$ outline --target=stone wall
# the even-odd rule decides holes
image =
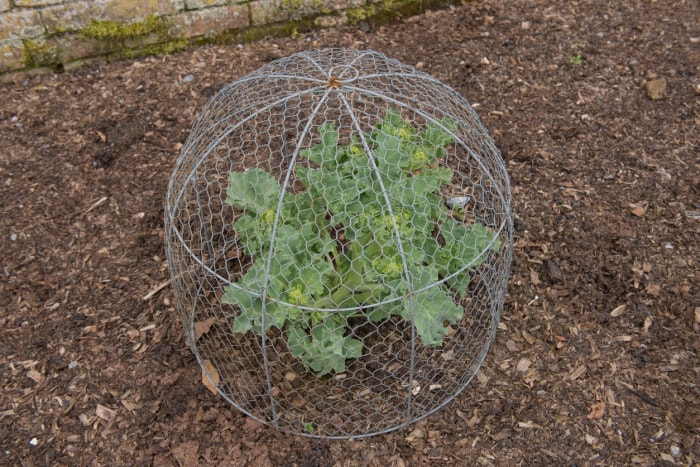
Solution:
[[[128,56],[147,53],[172,52],[191,42],[238,34],[250,38],[256,33],[264,35],[267,27],[285,28],[292,33],[296,26],[329,26],[358,21],[382,13],[395,15],[407,12],[415,13],[442,0],[433,0],[430,4],[420,0],[0,0],[0,73],[46,67],[61,70],[66,65],[97,56]]]
[[[393,17],[412,14],[451,3],[456,0],[0,0],[0,74],[42,67],[60,71],[65,67],[98,56],[127,57],[152,53],[166,53],[178,50],[193,42],[204,42],[215,39],[250,40],[272,32],[293,33],[298,28],[325,27],[358,22],[373,18],[387,19]]]

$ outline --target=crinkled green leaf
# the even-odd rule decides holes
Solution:
[[[345,364],[346,360],[360,357],[362,353],[362,342],[349,336],[345,336],[345,322],[341,319],[334,319],[330,318],[312,327],[309,334],[306,328],[295,323],[288,328],[288,345],[292,354],[300,360],[306,368],[314,371],[319,377],[334,371],[338,373],[345,371]]]
[[[269,246],[270,241],[271,225],[264,220],[262,216],[256,216],[246,212],[237,219],[233,225],[234,230],[240,234],[240,240],[245,254],[251,256],[267,251]]]
[[[439,125],[432,123],[428,124],[425,130],[420,133],[421,138],[434,147],[443,149],[442,148],[452,143],[453,139],[452,135],[457,131],[457,123],[448,118],[442,118]],[[447,132],[442,128],[446,128]]]
[[[377,161],[378,168],[383,177],[383,181],[388,183],[401,177],[402,173],[401,167],[403,158],[407,156],[400,151],[401,141],[400,137],[381,132],[376,132],[372,138],[374,145],[372,152]]]
[[[310,148],[300,151],[300,155],[321,166],[332,168],[337,165],[336,157],[338,150],[337,141],[338,143],[339,135],[335,129],[335,125],[329,122],[324,124],[319,127],[320,144],[314,146]]]
[[[482,253],[495,237],[495,233],[489,230],[481,224],[476,224],[467,226],[450,218],[441,225],[441,232],[445,240],[445,248],[451,252],[453,258],[457,260],[458,269],[469,264],[473,261]],[[500,245],[496,242],[492,248],[497,251]],[[484,254],[482,260],[486,258]]]
[[[241,312],[234,318],[233,327],[233,331],[244,333],[251,330],[257,334],[261,334],[263,328],[262,317],[263,319],[262,301],[260,297],[250,292],[238,289],[232,286],[228,286],[222,298],[222,303],[233,305],[237,305]],[[265,318],[264,328],[268,329],[273,326],[280,328],[282,327],[286,318],[286,314],[280,315],[280,305],[273,303],[266,303]]]
[[[273,177],[262,169],[255,168],[242,172],[230,172],[228,178],[228,183],[226,192],[227,196],[225,202],[235,207],[258,214],[263,214],[269,209],[276,209],[281,187],[278,181]]]
[[[436,346],[442,345],[444,336],[449,332],[445,322],[454,323],[461,319],[463,315],[463,310],[441,287],[433,287],[415,295],[412,300],[404,300],[403,318],[408,320],[412,317],[417,333],[424,344]],[[410,309],[413,304],[413,310]]]
[[[388,129],[397,129],[402,127],[406,125],[401,116],[400,112],[393,109],[387,109],[383,121],[377,127],[384,129],[387,133],[392,131]]]

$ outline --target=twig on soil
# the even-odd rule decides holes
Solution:
[[[150,299],[154,296],[159,292],[170,284],[172,280],[168,278],[168,280],[158,285],[142,298],[143,301],[146,301]]]
[[[87,214],[102,204],[110,198],[108,196],[104,196],[98,200],[89,207],[83,214]]]
[[[656,401],[642,391],[636,390],[626,385],[625,384],[626,389],[631,393],[639,398],[645,402],[655,407],[657,407],[660,405]]]

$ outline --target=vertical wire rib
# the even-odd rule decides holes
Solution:
[[[277,231],[281,215],[283,202],[296,160],[305,140],[309,133],[318,111],[325,102],[331,89],[327,89],[322,97],[316,106],[312,111],[300,136],[287,169],[278,200],[274,219],[270,235],[270,245],[268,255],[266,259],[263,285],[261,297],[262,304],[261,331],[261,342],[265,373],[268,389],[268,393],[270,400],[274,426],[279,429],[279,423],[275,400],[273,395],[269,364],[267,352],[265,327],[266,307],[270,277],[270,271],[274,250]]]
[[[381,173],[377,164],[371,148],[362,130],[359,122],[355,116],[354,111],[341,89],[337,91],[341,101],[346,109],[363,147],[368,156],[373,172],[377,179],[392,227],[393,233],[396,239],[397,249],[402,262],[402,271],[407,287],[407,297],[411,321],[411,360],[408,385],[407,406],[407,420],[410,420],[412,404],[412,390],[411,386],[414,375],[415,333],[414,316],[415,307],[413,282],[408,268],[408,261],[404,251],[399,229],[393,211],[389,194],[384,184]]]

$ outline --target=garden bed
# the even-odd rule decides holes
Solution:
[[[91,65],[65,74],[20,76],[0,85],[0,214],[3,279],[0,283],[0,460],[17,465],[427,465],[691,464],[700,460],[700,363],[700,284],[697,257],[700,235],[700,45],[700,6],[695,2],[517,2],[480,1],[382,26],[364,24],[241,45],[209,45],[169,56]],[[403,430],[359,441],[331,441],[285,436],[252,420],[206,389],[174,308],[163,241],[163,205],[169,174],[194,120],[206,101],[226,84],[269,61],[303,49],[335,46],[371,48],[425,71],[458,90],[474,106],[502,152],[511,177],[516,228],[513,269],[498,337],[474,381],[446,408]]]

